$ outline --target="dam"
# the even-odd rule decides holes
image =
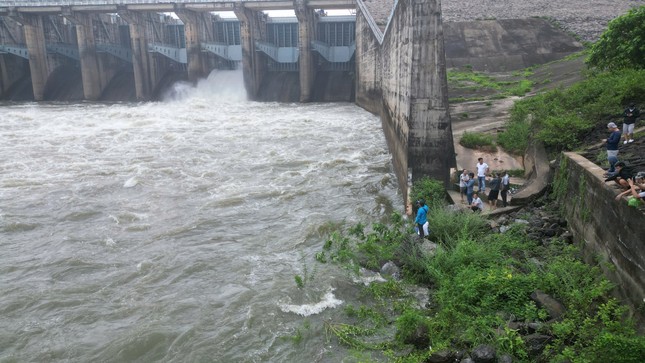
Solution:
[[[215,69],[242,69],[248,98],[252,100],[292,102],[351,102],[380,116],[403,195],[414,181],[426,175],[449,184],[449,170],[455,163],[447,95],[446,66],[457,67],[468,66],[484,70],[498,70],[508,66],[517,69],[559,58],[581,49],[566,39],[554,42],[553,29],[544,21],[536,19],[521,21],[496,21],[442,24],[440,2],[398,1],[389,12],[361,0],[273,1],[153,1],[149,0],[65,1],[4,1],[0,7],[0,100],[85,100],[94,101],[153,100],[177,80],[198,81]],[[290,10],[295,16],[285,17],[268,16],[269,11]],[[527,40],[526,26],[539,35]],[[551,43],[540,42],[546,33]],[[333,15],[342,9],[346,15]]]

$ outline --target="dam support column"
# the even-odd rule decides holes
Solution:
[[[141,14],[125,10],[118,11],[119,16],[125,20],[129,25],[131,44],[133,69],[136,93],[137,100],[149,100],[152,96],[152,92],[154,87],[153,76],[153,62],[152,57],[148,51],[148,42],[146,35],[145,19]]]
[[[44,98],[44,93],[46,84],[50,71],[47,59],[47,55],[46,46],[43,23],[43,17],[39,15],[16,14],[11,18],[23,25],[25,40],[29,56],[29,66],[31,75],[34,98],[35,101],[42,101]]]
[[[201,44],[200,40],[201,26],[203,19],[202,14],[194,11],[184,9],[180,4],[175,4],[175,13],[184,24],[184,25],[187,59],[187,71],[189,80],[193,82],[205,76],[205,63],[203,54],[201,50]]]
[[[266,17],[263,13],[246,8],[241,4],[236,3],[234,10],[236,16],[240,22],[240,33],[242,49],[242,63],[244,83],[248,97],[252,100],[257,97],[262,81],[267,70],[267,65],[265,60],[261,53],[255,50],[255,41],[263,39],[266,32]]]
[[[307,102],[311,101],[313,84],[315,80],[315,72],[314,57],[311,44],[315,37],[315,23],[316,17],[313,9],[308,7],[305,0],[294,0],[294,7],[296,16],[298,20],[298,45],[299,51],[298,55],[300,88],[300,102]]]
[[[96,50],[96,46],[93,28],[94,23],[91,15],[79,13],[73,13],[70,11],[65,11],[63,14],[66,18],[75,24],[79,52],[84,98],[87,100],[98,100],[104,87],[101,83],[102,78],[100,72],[99,63]]]
[[[429,176],[443,182],[447,188],[450,184],[450,168],[455,167],[456,163],[449,110],[447,76],[441,15],[441,6],[439,1],[409,1],[408,11],[412,11],[412,32],[409,40],[412,45],[412,53],[410,69],[410,130],[408,138],[408,163],[412,168],[412,180],[416,181],[424,176]]]

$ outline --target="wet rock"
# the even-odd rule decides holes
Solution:
[[[523,337],[527,350],[530,356],[534,357],[540,355],[544,349],[546,345],[552,338],[551,336],[535,333],[537,334],[531,334]]]
[[[429,256],[430,257],[435,255],[438,245],[435,243],[425,240],[419,247],[420,252],[425,256]]]
[[[549,295],[539,290],[535,290],[530,296],[531,299],[537,303],[538,307],[544,308],[552,319],[557,319],[563,315],[567,311],[563,304],[553,298]]]
[[[387,261],[382,267],[380,271],[381,274],[393,277],[395,279],[399,279],[400,275],[400,270],[398,266],[393,262],[391,261]]]
[[[427,358],[426,362],[433,363],[445,363],[454,362],[454,353],[450,351],[447,350],[443,350],[438,352],[433,353],[430,357]]]
[[[494,363],[496,358],[496,352],[495,348],[489,345],[480,345],[473,349],[471,356],[475,363]]]
[[[501,356],[500,356],[497,362],[500,363],[512,363],[513,361],[512,356],[508,355],[510,354],[505,354]]]
[[[510,226],[502,225],[500,228],[500,233],[504,233],[511,229],[511,227]]]

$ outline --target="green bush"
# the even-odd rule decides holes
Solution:
[[[466,148],[475,149],[481,148],[493,152],[497,151],[497,148],[495,144],[492,136],[488,134],[476,132],[464,132],[460,140],[460,144]]]
[[[631,68],[636,69],[645,69],[645,29],[645,5],[632,9],[626,14],[616,18],[609,22],[607,29],[596,43],[592,45],[589,56],[586,63],[597,68],[615,70]]]
[[[540,130],[537,135],[538,139],[544,142],[545,145],[554,147],[560,149],[572,150],[579,145],[581,136],[592,128],[593,125],[574,114],[568,114],[561,117],[551,116],[542,121]]]
[[[557,89],[518,101],[514,105],[504,131],[498,135],[497,143],[510,153],[524,154],[532,134],[556,151],[570,150],[576,147],[584,134],[600,123],[606,124],[606,120],[614,118],[618,121],[621,116],[624,105],[631,102],[639,104],[645,103],[645,70],[625,70],[619,73],[591,73],[587,79],[565,90]]]
[[[409,198],[413,203],[413,212],[416,213],[416,206],[413,201],[421,199],[425,199],[427,206],[432,207],[438,205],[443,205],[447,204],[447,196],[445,188],[442,182],[428,177],[424,177],[414,182],[410,193]]]

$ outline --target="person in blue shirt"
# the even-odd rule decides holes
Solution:
[[[425,200],[420,198],[417,202],[417,209],[418,207],[415,223],[417,226],[419,234],[422,240],[424,237],[424,230],[423,226],[427,221],[428,206],[425,205]]]

